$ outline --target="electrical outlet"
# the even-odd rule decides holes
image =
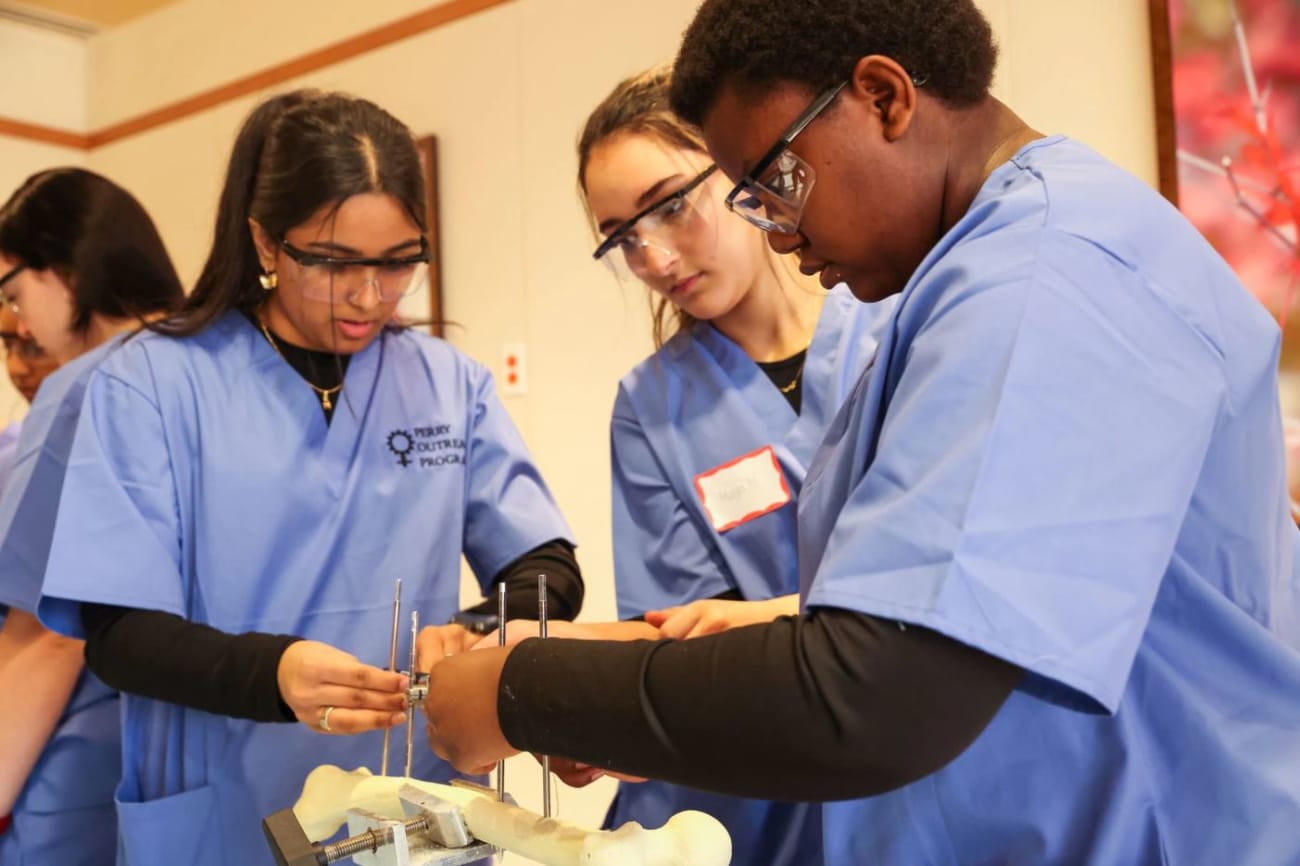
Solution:
[[[511,342],[503,344],[502,351],[502,365],[498,385],[501,393],[506,396],[516,396],[525,394],[527,389],[526,345],[521,342]]]

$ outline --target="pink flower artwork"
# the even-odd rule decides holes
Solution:
[[[1283,346],[1279,374],[1293,511],[1300,515],[1300,344],[1297,290],[1300,286],[1300,147],[1300,0],[1168,0],[1178,169],[1179,205],[1283,328]]]

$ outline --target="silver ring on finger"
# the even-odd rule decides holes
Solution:
[[[323,706],[318,725],[321,730],[327,733],[332,731],[329,720],[331,713],[335,710],[335,706]]]

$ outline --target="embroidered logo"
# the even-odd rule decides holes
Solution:
[[[387,440],[387,447],[398,458],[398,464],[404,467],[410,465],[410,455],[414,448],[414,442],[409,432],[402,429],[396,429],[389,433]]]
[[[465,465],[466,440],[452,432],[452,424],[434,424],[426,426],[393,429],[386,437],[386,447],[397,459],[397,464],[403,467],[416,467],[420,469],[432,469],[446,466]]]

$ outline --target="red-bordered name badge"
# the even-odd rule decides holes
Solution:
[[[721,533],[780,508],[792,500],[791,494],[773,448],[769,445],[744,455],[698,475],[694,479],[695,489],[715,531]]]

